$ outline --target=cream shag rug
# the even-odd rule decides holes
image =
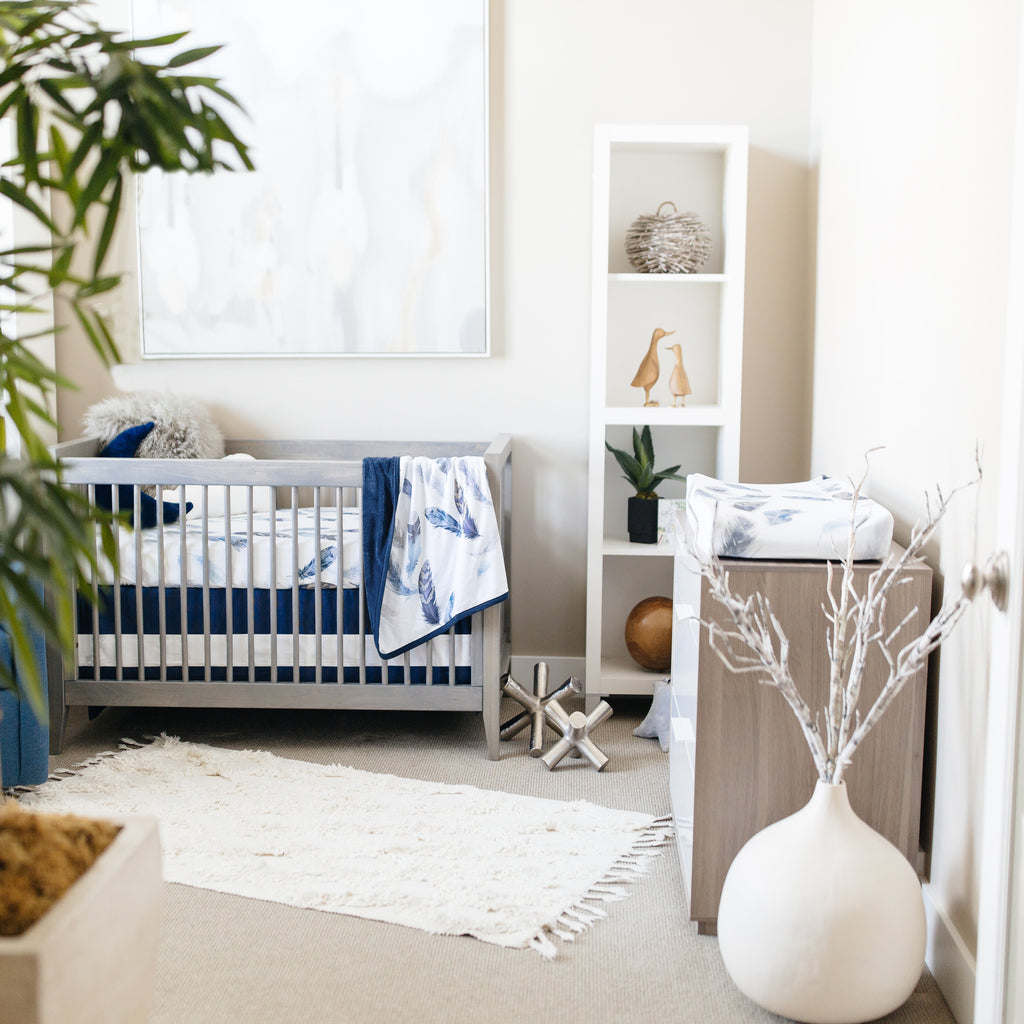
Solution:
[[[532,947],[548,958],[556,954],[555,938],[570,940],[606,914],[599,903],[624,898],[623,887],[644,872],[649,856],[671,834],[665,819],[608,809],[583,801],[563,802],[369,773],[348,767],[301,762],[258,751],[238,751],[185,742],[166,735],[143,747],[127,741],[120,752],[106,752],[19,798],[24,805],[47,811],[68,811],[95,816],[153,815],[159,821],[165,880],[249,897],[410,926],[435,934],[468,935],[505,947]]]

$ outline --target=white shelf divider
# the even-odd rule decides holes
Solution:
[[[674,557],[675,547],[674,543],[649,544],[633,543],[626,538],[606,536],[604,540],[603,552],[606,556],[629,557]]]
[[[725,274],[668,274],[615,272],[608,274],[609,283],[640,283],[671,287],[685,284],[692,285],[723,283],[729,280]]]
[[[675,407],[609,406],[604,408],[604,424],[609,425],[623,425],[706,426],[725,426],[729,415],[727,410],[720,405],[692,405],[694,406]]]

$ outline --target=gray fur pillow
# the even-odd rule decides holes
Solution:
[[[205,407],[197,400],[167,392],[135,392],[106,399],[87,409],[83,422],[86,435],[98,437],[103,446],[129,427],[152,421],[156,425],[138,447],[136,458],[220,459],[224,454],[224,438]]]

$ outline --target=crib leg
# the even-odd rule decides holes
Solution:
[[[482,708],[488,758],[492,760],[500,760],[500,708],[502,695],[501,684],[502,668],[501,663],[500,611],[496,605],[483,611],[483,628],[484,632],[483,649]]]
[[[65,699],[64,690],[65,672],[71,665],[66,666],[63,651],[48,642],[46,648],[46,671],[49,726],[49,754],[58,754],[62,752],[69,710]],[[52,596],[47,593],[47,607],[53,609]]]
[[[49,754],[54,755],[60,754],[63,748],[69,709],[65,706],[55,714],[51,713],[49,725]]]
[[[485,674],[483,689],[483,717],[488,759],[500,760],[500,686],[496,681],[492,684],[492,678],[489,674]]]

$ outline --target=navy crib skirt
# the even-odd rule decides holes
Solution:
[[[209,614],[204,611],[204,588],[186,587],[183,631],[180,587],[163,588],[164,665],[160,664],[161,598],[159,587],[141,587],[141,629],[147,652],[138,666],[139,613],[135,585],[123,585],[119,588],[119,612],[113,586],[100,587],[98,607],[80,594],[77,601],[77,619],[79,678],[205,681],[208,675],[202,652],[207,631],[218,652],[211,657],[209,679],[241,681],[273,681],[274,675],[267,651],[272,642],[272,625],[276,625],[278,654],[275,678],[281,682],[315,682],[318,645],[323,683],[338,683],[341,664],[341,683],[360,683],[359,646],[364,650],[366,684],[404,684],[406,667],[401,657],[387,664],[387,680],[371,634],[360,633],[361,589],[342,589],[343,657],[338,659],[338,589],[327,588],[320,590],[320,631],[318,643],[315,589],[299,588],[296,609],[293,589],[252,590],[253,643],[262,649],[249,665],[249,591],[245,588],[209,588]],[[446,636],[432,642],[431,685],[471,685],[470,649],[471,618],[456,623],[454,644]],[[412,651],[409,680],[412,685],[427,684],[427,666],[422,652]],[[93,659],[94,633],[100,640],[100,668],[97,676]],[[188,639],[188,672],[183,672],[181,652],[183,634]],[[118,614],[121,634],[121,664],[119,670],[115,652]],[[449,652],[455,650],[454,682],[449,677]],[[296,634],[300,638],[298,666],[293,655]],[[228,660],[229,601],[232,658]],[[363,628],[369,629],[369,619],[364,611]]]

